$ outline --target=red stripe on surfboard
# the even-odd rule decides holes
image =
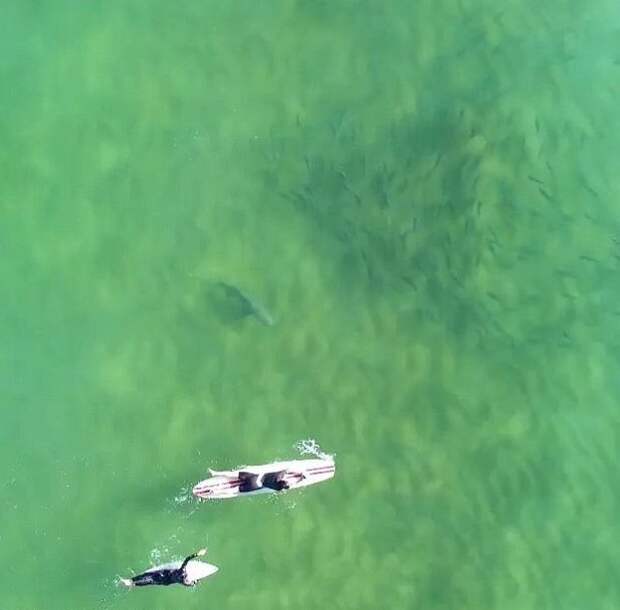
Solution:
[[[313,470],[311,471],[305,471],[303,474],[306,476],[315,476],[332,472],[335,472],[335,467],[325,467],[327,468]]]
[[[311,469],[310,469],[303,471],[309,473],[314,473],[323,471],[327,470],[327,471],[331,470],[335,470],[335,465],[327,465],[325,466],[318,467]]]

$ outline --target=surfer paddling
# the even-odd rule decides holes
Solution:
[[[181,584],[188,587],[193,586],[197,583],[199,579],[192,579],[187,569],[189,562],[198,557],[204,556],[208,550],[204,548],[185,558],[178,568],[168,567],[155,568],[144,572],[131,578],[120,578],[122,584],[128,587],[135,587],[155,585],[161,585],[166,586],[174,584]]]

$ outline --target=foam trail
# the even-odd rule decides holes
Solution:
[[[283,514],[288,511],[296,510],[299,496],[298,494],[304,492],[301,490],[295,495],[284,494],[280,495],[276,494],[272,494],[268,501],[275,503],[276,507],[276,514],[279,516]]]
[[[322,452],[318,443],[313,439],[304,439],[306,440],[301,440],[294,444],[294,448],[302,455],[313,455],[319,458],[324,459],[328,459],[333,457],[333,454],[329,454]]]
[[[107,578],[102,582],[99,592],[99,598],[96,603],[97,610],[108,610],[113,607],[117,606],[120,601],[126,593],[125,588],[120,586],[120,576],[113,579]]]
[[[175,505],[180,505],[188,503],[192,498],[189,486],[185,486],[180,489],[177,495],[175,496],[173,501]]]
[[[166,501],[168,513],[180,514],[181,518],[185,519],[189,519],[198,509],[199,502],[195,499],[191,493],[191,488],[189,485],[185,485],[179,490],[173,498],[168,498]]]
[[[153,548],[150,552],[150,559],[151,565],[159,565],[162,561],[162,557],[169,554],[170,552],[169,548],[166,545],[161,548],[156,548],[158,547]]]

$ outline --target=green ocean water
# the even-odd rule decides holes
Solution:
[[[52,2],[4,0],[0,3],[0,400],[0,606],[1,610],[155,609],[384,609],[616,610],[620,605],[620,500],[617,466],[620,432],[620,226],[618,152],[620,133],[620,6],[617,2],[445,0],[374,2],[358,0]],[[336,457],[337,477],[324,485],[279,496],[198,505],[187,492],[208,470],[297,456],[295,442],[311,438]],[[221,571],[194,591],[178,587],[125,591],[115,579],[205,547]]]

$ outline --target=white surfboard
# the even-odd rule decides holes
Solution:
[[[197,582],[214,574],[219,570],[218,566],[193,559],[189,561],[185,568],[185,573],[188,579]],[[143,573],[155,572],[164,569],[179,569],[182,564],[182,560],[178,560],[150,568]]]
[[[267,473],[284,471],[283,479],[288,485],[290,490],[309,486],[333,478],[335,474],[335,464],[332,457],[316,459],[307,459],[276,462],[268,464],[244,466],[236,470],[224,471],[209,470],[211,477],[196,484],[192,491],[195,496],[202,499],[225,499],[267,493],[279,493],[272,489],[265,487],[250,491],[240,491],[241,480],[239,478],[239,472],[246,472],[258,475],[263,475]]]

